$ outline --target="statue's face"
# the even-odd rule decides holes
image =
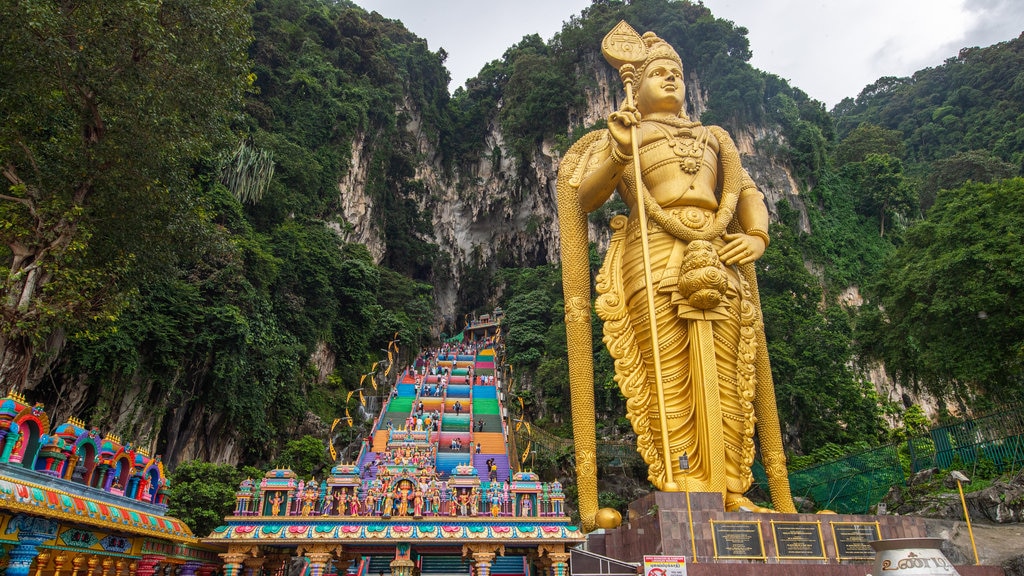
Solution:
[[[681,110],[685,99],[685,88],[682,78],[682,71],[680,65],[672,59],[665,58],[652,61],[644,71],[637,91],[636,106],[642,115],[660,112],[676,114]]]

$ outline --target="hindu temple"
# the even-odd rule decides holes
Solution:
[[[28,405],[23,396],[12,392],[0,401],[0,554],[0,567],[7,576],[47,575],[92,576],[151,576],[158,574],[186,576],[209,576],[222,567],[217,548],[201,544],[186,524],[167,515],[166,477],[160,457],[132,447],[113,434],[103,434],[74,418],[55,426],[41,405]]]
[[[533,573],[566,576],[570,548],[586,539],[565,513],[563,489],[558,481],[542,482],[535,473],[518,469],[518,458],[510,455],[508,422],[503,416],[503,384],[495,370],[495,347],[500,311],[480,319],[460,335],[463,339],[423,352],[396,380],[355,461],[335,465],[327,478],[299,478],[290,470],[271,470],[263,478],[244,481],[237,492],[234,513],[203,542],[227,547],[223,555],[225,576],[284,573],[298,561],[309,576],[331,573],[378,576],[445,575],[515,576]]]

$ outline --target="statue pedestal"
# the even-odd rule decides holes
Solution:
[[[926,526],[923,518],[885,515],[796,514],[742,512],[725,512],[722,494],[690,492],[690,497],[697,562],[693,561],[685,493],[652,492],[630,504],[628,516],[619,528],[588,536],[588,551],[623,561],[642,563],[645,555],[685,556],[688,576],[720,575],[737,576],[749,574],[780,576],[784,575],[863,576],[871,570],[875,552],[867,542],[878,539],[926,538]],[[1003,572],[999,566],[956,566],[962,576],[1002,576]],[[801,554],[816,558],[800,558]]]

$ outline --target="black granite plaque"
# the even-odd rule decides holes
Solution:
[[[727,521],[725,522],[712,522],[715,547],[715,558],[765,559],[764,548],[760,530],[760,521]]]
[[[851,559],[872,559],[876,556],[874,550],[868,542],[881,539],[877,523],[862,523],[852,522],[846,523],[832,522],[831,526],[835,542],[838,560]]]
[[[772,522],[772,526],[776,547],[776,557],[791,559],[825,559],[825,555],[819,522]]]

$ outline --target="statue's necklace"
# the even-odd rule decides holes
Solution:
[[[681,170],[689,175],[694,176],[699,172],[702,166],[708,140],[708,130],[702,130],[699,138],[693,138],[693,132],[689,126],[674,126],[675,132],[659,122],[652,123],[664,134],[668,145],[674,154],[678,157]]]

